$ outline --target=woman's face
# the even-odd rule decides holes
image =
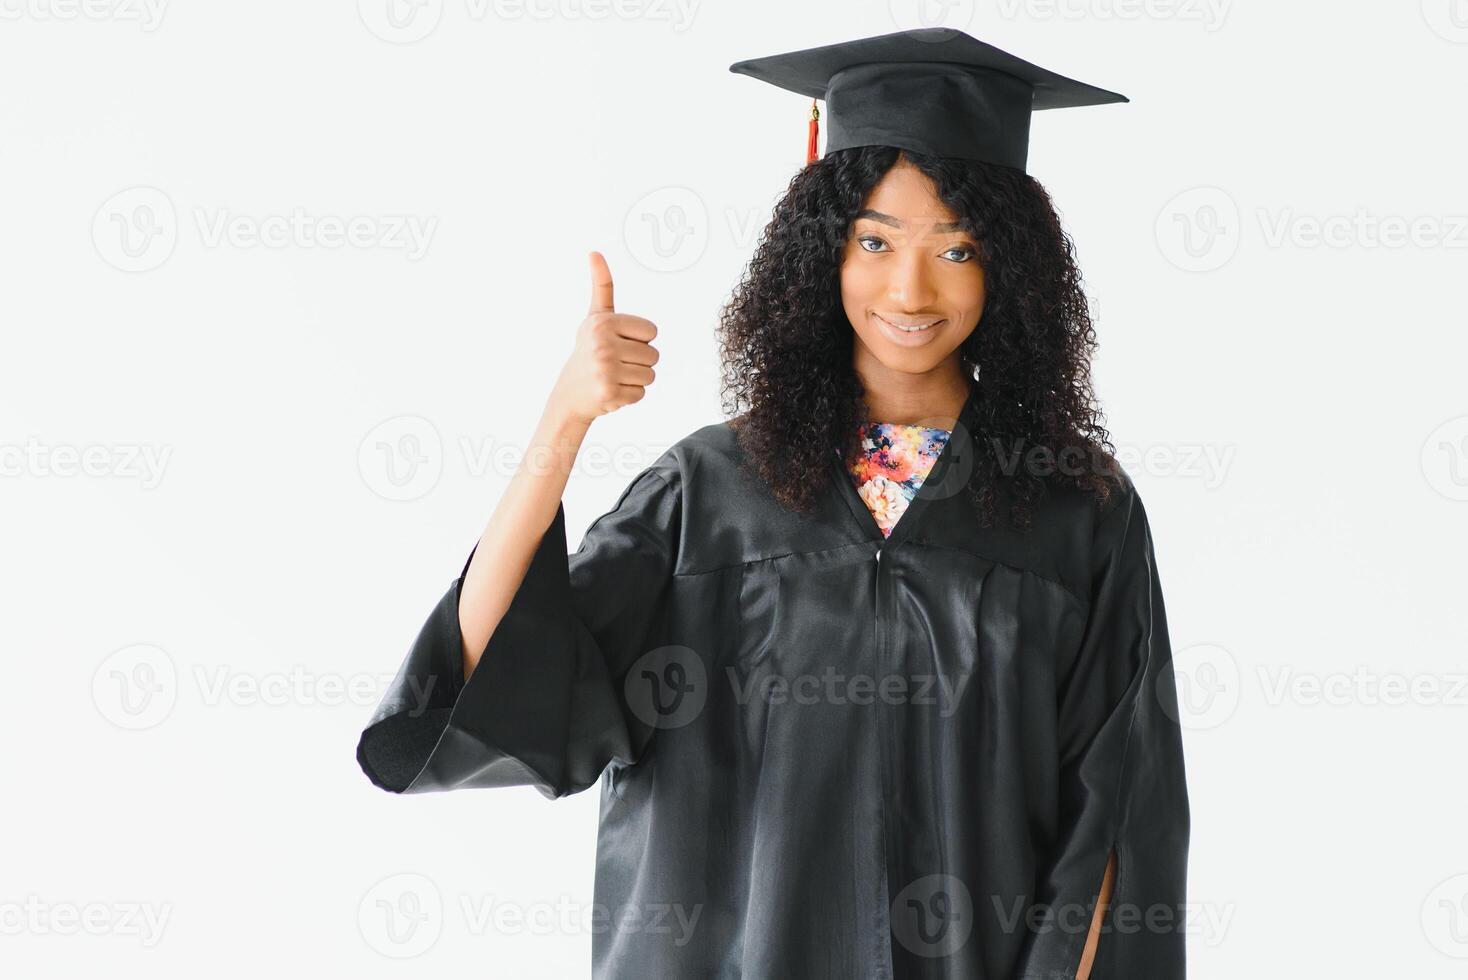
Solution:
[[[840,278],[843,307],[856,335],[854,355],[858,362],[872,358],[889,370],[921,375],[945,363],[978,325],[985,303],[985,275],[980,264],[977,240],[954,226],[958,218],[939,198],[932,180],[901,157],[870,194],[855,221],[843,253]]]

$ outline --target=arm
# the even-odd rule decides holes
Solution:
[[[1114,850],[1110,857],[1104,874],[1101,888],[1080,964],[1075,980],[1089,980],[1101,932],[1102,924],[1113,886],[1116,863]]]
[[[594,417],[642,398],[658,354],[649,344],[657,329],[647,320],[611,312],[611,279],[601,254],[592,252],[593,305],[547,404],[527,457],[459,574],[433,607],[357,742],[357,761],[373,784],[396,794],[531,784],[550,799],[578,792],[593,784],[612,759],[634,764],[652,736],[652,728],[626,702],[623,682],[632,664],[667,629],[680,530],[681,484],[678,463],[669,452],[633,479],[612,509],[589,526],[578,551],[569,555],[561,496],[581,441]]]
[[[555,517],[579,448],[594,418],[642,398],[653,379],[658,353],[649,343],[656,335],[656,326],[643,318],[613,312],[613,278],[600,252],[591,252],[592,298],[590,309],[578,332],[575,349],[559,377],[522,462],[492,514],[465,573],[458,614],[462,637],[463,677],[467,682],[523,581],[538,546]]]
[[[526,454],[486,526],[465,576],[457,613],[462,635],[463,675],[466,681],[472,674],[484,650],[523,581],[535,551],[555,516],[579,448],[590,423],[564,415],[549,404],[535,431]]]
[[[1146,512],[1129,477],[1115,506],[1096,520],[1092,536],[1089,610],[1079,645],[1063,664],[1058,679],[1059,806],[1056,833],[1037,880],[1037,904],[1042,915],[1022,954],[1018,976],[1028,980],[1068,980],[1087,976],[1088,964],[1097,976],[1181,980],[1186,974],[1184,923],[1189,816],[1184,761],[1171,651],[1160,579]],[[1136,928],[1122,928],[1120,916],[1143,918]],[[1109,916],[1118,927],[1098,937]]]

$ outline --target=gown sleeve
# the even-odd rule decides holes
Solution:
[[[361,768],[375,785],[397,794],[530,784],[550,800],[578,792],[595,783],[611,760],[634,764],[654,732],[630,710],[623,692],[627,670],[645,652],[659,645],[668,620],[681,512],[676,471],[665,476],[656,465],[637,474],[613,507],[590,525],[577,552],[568,556],[563,505],[540,541],[524,579],[466,684],[463,678],[458,598],[477,543],[457,578],[429,614],[399,670],[360,737],[356,754]]]
[[[1040,865],[1036,911],[1023,950],[1019,980],[1074,980],[1111,850],[1117,853],[1117,871],[1091,974],[1092,980],[1182,980],[1184,976],[1185,879],[1190,823],[1176,688],[1162,594],[1146,512],[1128,477],[1123,498],[1100,518],[1095,534],[1090,608],[1080,647],[1059,682],[1059,823],[1053,853]]]

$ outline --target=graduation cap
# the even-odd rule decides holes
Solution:
[[[887,145],[936,156],[986,161],[1026,171],[1031,111],[1130,101],[1125,96],[1076,81],[1030,63],[957,30],[927,27],[737,62],[729,69],[812,98],[806,163],[817,159],[818,99],[826,101],[828,124],[826,152],[858,146]]]

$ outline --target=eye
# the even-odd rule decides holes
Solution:
[[[973,249],[964,246],[962,247],[955,247],[945,251],[944,255],[955,253],[965,257],[957,261],[962,262],[968,261],[976,258],[976,254]]]
[[[865,242],[874,242],[884,246],[886,244],[879,238],[872,236],[862,236],[857,239],[859,245],[862,245],[864,250],[871,252],[878,250],[865,248]]]

